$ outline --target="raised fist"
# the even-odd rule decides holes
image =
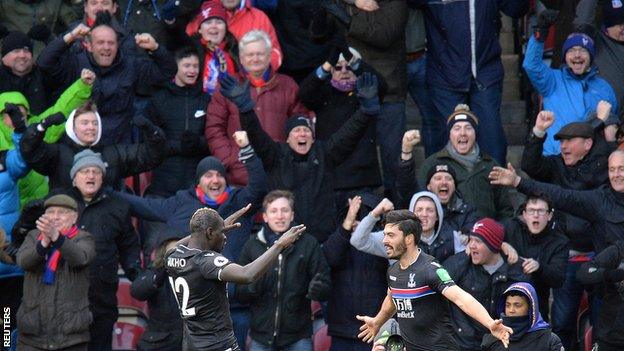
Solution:
[[[611,112],[612,106],[610,103],[604,100],[600,100],[596,108],[596,114],[597,118],[603,121],[607,121],[606,120],[609,116]]]
[[[421,141],[420,131],[415,129],[413,130],[409,130],[405,132],[402,141],[402,152],[407,153],[411,153],[416,145]]]
[[[92,85],[94,82],[96,78],[96,76],[94,72],[90,70],[85,68],[86,69],[82,69],[81,73],[81,77],[80,79],[87,85]]]
[[[233,137],[236,143],[239,147],[239,148],[243,148],[249,145],[249,141],[248,136],[246,131],[238,131],[234,132]]]
[[[145,50],[150,51],[154,51],[158,49],[159,45],[151,34],[147,33],[141,33],[143,34],[139,34],[135,35],[135,41],[136,45]]]
[[[389,199],[385,198],[371,211],[372,216],[379,217],[388,212],[394,210],[394,205]]]
[[[545,132],[554,122],[554,113],[551,111],[549,111],[544,110],[539,112],[536,118],[535,124],[534,128],[541,132]]]

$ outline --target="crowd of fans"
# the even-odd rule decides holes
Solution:
[[[624,101],[624,2],[617,0],[578,0],[571,32],[561,25],[569,2],[516,0],[452,1],[398,0],[0,0],[1,64],[0,68],[0,299],[12,333],[1,347],[28,350],[110,350],[117,309],[118,267],[132,283],[132,296],[149,304],[149,321],[138,345],[141,350],[181,350],[184,320],[199,314],[191,303],[178,300],[188,286],[167,276],[165,253],[191,232],[190,219],[199,208],[212,208],[224,219],[251,205],[221,245],[226,259],[244,265],[257,259],[295,224],[305,224],[306,231],[257,282],[227,285],[231,324],[240,349],[312,351],[311,300],[322,302],[333,351],[370,350],[372,346],[357,338],[362,324],[355,316],[375,316],[388,292],[388,250],[381,225],[387,212],[405,208],[417,217],[421,230],[418,247],[445,267],[454,283],[481,303],[493,319],[501,318],[514,332],[510,343],[523,350],[577,350],[577,313],[584,291],[589,297],[594,341],[600,351],[624,350],[624,163],[622,114]],[[506,161],[507,143],[501,120],[503,70],[500,41],[501,13],[519,19],[535,9],[535,22],[521,66],[542,103],[523,148],[520,174]],[[460,351],[499,350],[503,344],[455,304],[450,308],[452,339]],[[406,93],[415,101],[422,117],[422,130],[406,130]],[[560,55],[551,63],[543,59],[545,43],[553,26],[563,40],[555,44]],[[149,172],[149,186],[128,188],[124,179]],[[421,142],[427,159],[416,163],[415,150]],[[373,347],[381,351],[388,334]]]

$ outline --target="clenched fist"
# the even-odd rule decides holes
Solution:
[[[243,148],[249,145],[249,141],[248,136],[246,131],[236,131],[233,135],[233,137],[236,143],[239,147],[239,148]]]

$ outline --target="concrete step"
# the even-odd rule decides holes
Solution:
[[[515,78],[519,77],[520,67],[519,56],[515,54],[502,54],[501,57],[501,62],[502,62],[506,78],[511,78],[515,77]]]
[[[502,55],[510,54],[514,54],[514,36],[513,32],[501,32],[499,38],[499,42],[501,46],[502,51]]]

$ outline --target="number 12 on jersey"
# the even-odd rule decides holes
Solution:
[[[195,307],[189,308],[188,303],[190,292],[189,286],[187,282],[183,277],[179,277],[174,280],[172,277],[168,277],[170,285],[173,289],[176,300],[181,311],[183,317],[188,317],[195,316],[196,312]],[[182,300],[181,302],[178,294],[182,294]]]

